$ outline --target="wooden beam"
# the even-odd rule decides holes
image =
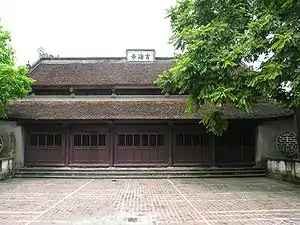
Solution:
[[[168,150],[169,154],[168,159],[168,166],[173,166],[173,134],[174,122],[172,121],[171,120],[168,124]]]
[[[70,163],[71,146],[71,143],[70,143],[73,138],[72,139],[71,134],[70,128],[69,126],[65,126],[64,134],[65,152],[65,166],[68,166]]]
[[[114,166],[114,153],[115,155],[114,148],[115,131],[115,126],[113,122],[114,121],[109,121],[109,130],[108,134],[109,142],[109,164],[111,167]]]
[[[212,154],[213,152],[212,157],[213,155],[212,159],[212,163],[215,167],[216,163],[216,135],[212,134]]]

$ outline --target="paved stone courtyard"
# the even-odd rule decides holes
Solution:
[[[186,225],[203,224],[300,224],[300,188],[292,185],[263,178],[222,178],[220,179],[149,179],[141,180],[137,179],[125,180],[101,180],[25,179],[16,179],[0,182],[0,224],[29,225],[63,224],[86,225],[94,224],[113,225],[127,225],[182,224]]]

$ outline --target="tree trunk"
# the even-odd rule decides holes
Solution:
[[[294,121],[296,132],[297,139],[298,151],[297,158],[300,159],[300,149],[299,151],[300,147],[300,107],[298,107],[294,109]]]

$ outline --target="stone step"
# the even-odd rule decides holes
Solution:
[[[233,171],[221,170],[223,171],[217,170],[213,170],[211,171],[17,171],[16,174],[44,174],[46,175],[51,174],[55,175],[55,174],[59,175],[59,174],[80,175],[133,175],[163,175],[184,174],[191,174],[189,175],[198,174],[238,174],[249,173],[253,174],[260,173],[265,173],[265,171],[263,170],[237,170]]]
[[[218,167],[163,167],[159,168],[153,167],[155,168],[147,167],[149,168],[139,167],[128,168],[124,167],[110,167],[96,168],[90,167],[86,168],[80,167],[30,167],[26,168],[22,168],[18,171],[119,171],[127,172],[138,171],[151,171],[155,172],[168,171],[177,171],[179,172],[184,171],[182,172],[191,171],[241,171],[239,170],[247,171],[245,170],[259,171],[266,170],[262,168],[248,167],[226,167],[222,168]]]
[[[202,168],[198,167],[164,168],[98,168],[50,168],[52,167],[44,168],[37,168],[23,168],[15,172],[15,177],[29,177],[70,178],[97,178],[101,179],[105,178],[109,179],[120,178],[170,178],[168,177],[174,178],[178,177],[178,178],[215,177],[238,177],[245,176],[249,177],[258,176],[265,176],[266,173],[265,169],[259,168]]]
[[[181,178],[222,178],[243,177],[265,177],[265,174],[261,173],[257,173],[255,174],[196,174],[192,175],[174,174],[169,176],[161,175],[155,175],[149,176],[141,174],[139,175],[133,175],[129,174],[125,175],[111,175],[109,176],[101,175],[95,176],[97,175],[87,175],[89,176],[83,175],[71,175],[67,174],[63,175],[39,174],[17,174],[16,173],[15,178],[50,178],[71,179],[152,179]]]

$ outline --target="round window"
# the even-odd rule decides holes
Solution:
[[[298,148],[297,147],[297,141],[296,134],[292,132],[283,132],[278,136],[276,144],[278,149],[281,153],[283,155],[287,157],[292,157],[296,155],[297,153]]]

